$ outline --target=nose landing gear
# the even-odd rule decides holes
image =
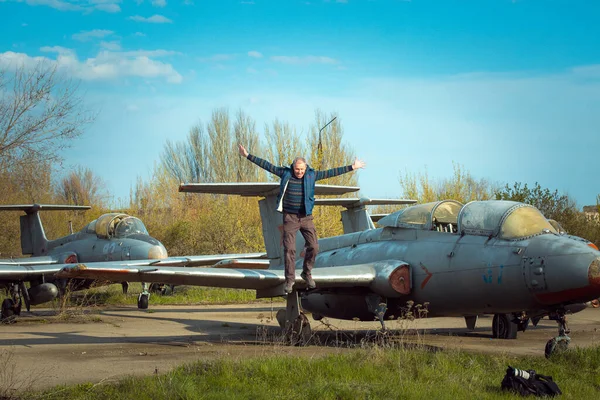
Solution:
[[[559,325],[558,336],[555,337],[548,341],[545,347],[545,357],[548,358],[555,354],[566,351],[567,350],[571,340],[568,334],[571,332],[568,328],[565,312],[563,311],[557,311],[556,314],[550,314],[550,319],[556,320]]]

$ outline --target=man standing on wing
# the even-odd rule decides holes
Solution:
[[[276,175],[281,178],[279,194],[277,198],[277,210],[283,213],[283,237],[285,272],[286,281],[284,290],[286,294],[291,293],[295,282],[296,233],[299,229],[305,240],[306,250],[301,277],[307,284],[308,288],[314,289],[316,285],[312,277],[311,273],[318,250],[318,240],[312,214],[314,205],[315,187],[316,181],[333,177],[361,168],[366,165],[363,161],[356,159],[352,165],[334,168],[324,171],[316,171],[308,166],[306,160],[301,157],[296,157],[290,167],[277,167],[267,161],[252,155],[240,144],[239,149],[240,155],[246,158],[260,167]]]

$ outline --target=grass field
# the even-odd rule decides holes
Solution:
[[[254,290],[232,289],[200,287],[194,286],[176,286],[173,293],[163,295],[155,293],[151,293],[150,303],[156,305],[177,305],[200,304],[218,304],[249,303],[261,301],[256,299],[256,293]],[[68,301],[70,305],[88,306],[93,305],[101,306],[108,305],[136,305],[139,293],[141,292],[141,284],[137,283],[131,283],[127,295],[123,294],[121,284],[115,284],[104,286],[100,286],[83,291],[72,292],[69,297]]]
[[[126,378],[115,384],[86,384],[69,387],[58,387],[42,393],[29,393],[22,398],[32,399],[230,399],[491,399],[520,398],[499,389],[508,364],[523,369],[534,369],[540,373],[552,376],[563,392],[562,399],[597,399],[600,395],[600,347],[574,350],[549,360],[539,357],[520,357],[473,354],[455,350],[431,351],[425,348],[407,349],[400,346],[377,345],[370,348],[349,350],[338,354],[312,358],[284,356],[263,357],[234,361],[226,360],[196,363],[182,366],[167,374],[141,378]]]

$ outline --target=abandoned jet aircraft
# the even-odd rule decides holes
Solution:
[[[108,213],[89,223],[81,231],[53,240],[47,240],[39,214],[40,210],[87,210],[90,206],[50,205],[1,205],[0,210],[9,211],[24,211],[26,215],[21,216],[21,239],[22,253],[33,257],[0,260],[0,286],[8,289],[11,297],[3,300],[1,312],[2,319],[20,314],[23,301],[28,311],[31,305],[41,304],[54,299],[66,285],[66,279],[56,279],[53,275],[67,263],[137,260],[148,260],[162,266],[176,265],[181,266],[210,265],[218,261],[229,258],[255,258],[263,256],[263,253],[222,255],[216,256],[167,257],[167,251],[160,241],[150,236],[146,228],[140,219],[121,213]],[[143,288],[138,298],[138,307],[144,309],[148,307],[149,295],[147,283],[143,283]],[[94,280],[77,280],[76,289],[88,289]],[[29,281],[29,288],[24,284]]]
[[[546,355],[567,348],[570,341],[565,314],[573,307],[600,296],[600,253],[593,245],[559,234],[536,208],[522,203],[496,200],[470,202],[466,205],[450,200],[411,206],[382,218],[378,223],[383,227],[375,229],[365,206],[371,203],[368,199],[328,199],[321,202],[343,205],[347,208],[342,214],[345,235],[319,239],[319,252],[312,274],[318,288],[308,291],[298,272],[294,291],[287,298],[286,310],[278,318],[280,324],[301,339],[310,336],[310,325],[300,308],[319,318],[324,316],[341,319],[379,320],[383,327],[385,320],[401,315],[408,302],[428,305],[428,317],[447,316],[464,316],[468,328],[474,329],[478,315],[493,314],[493,337],[511,339],[546,315],[559,323],[559,335],[546,344]],[[167,269],[152,265],[94,264],[67,266],[58,274],[64,277],[128,280],[236,288],[257,289],[257,297],[282,296],[284,283],[282,249],[279,227],[282,221],[275,204],[278,183],[237,183],[233,184],[190,184],[179,186],[182,192],[229,194],[265,197],[259,201],[264,237],[270,268],[264,271],[239,268]],[[316,194],[337,194],[359,190],[354,187],[317,185]],[[301,270],[301,258],[297,263],[297,271]]]

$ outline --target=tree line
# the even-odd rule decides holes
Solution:
[[[277,165],[289,165],[295,156],[304,155],[313,168],[322,169],[351,164],[355,156],[354,149],[343,139],[343,125],[338,115],[317,110],[313,121],[305,130],[278,119],[264,125],[260,134],[254,119],[242,110],[231,112],[226,108],[214,109],[208,121],[199,121],[191,127],[186,138],[180,141],[167,141],[149,180],[138,179],[131,189],[128,204],[112,205],[105,183],[91,169],[80,167],[66,171],[62,170],[61,152],[80,136],[94,119],[94,114],[86,110],[76,83],[58,75],[54,67],[41,64],[33,69],[0,70],[0,185],[0,204],[49,203],[91,205],[91,211],[45,212],[42,216],[48,238],[69,234],[69,220],[76,230],[106,212],[119,211],[141,218],[152,235],[165,244],[170,255],[251,252],[264,250],[257,198],[200,194],[180,194],[177,189],[181,182],[239,182],[272,181],[277,178],[240,157],[236,149],[238,143],[243,143],[250,152]],[[399,172],[400,197],[416,199],[420,202],[454,199],[465,203],[472,200],[505,199],[526,202],[539,208],[546,217],[558,220],[568,232],[600,244],[600,224],[587,219],[577,208],[574,200],[557,191],[519,183],[502,187],[474,177],[459,164],[455,163],[452,177],[439,180],[431,179],[426,172],[417,173]],[[0,259],[20,255],[20,230],[18,212],[0,212]],[[320,237],[341,234],[340,207],[317,207],[315,221]],[[345,174],[320,183],[343,185],[357,185],[357,174]],[[377,212],[390,212],[394,209],[381,207]],[[320,129],[333,119],[326,129]]]

